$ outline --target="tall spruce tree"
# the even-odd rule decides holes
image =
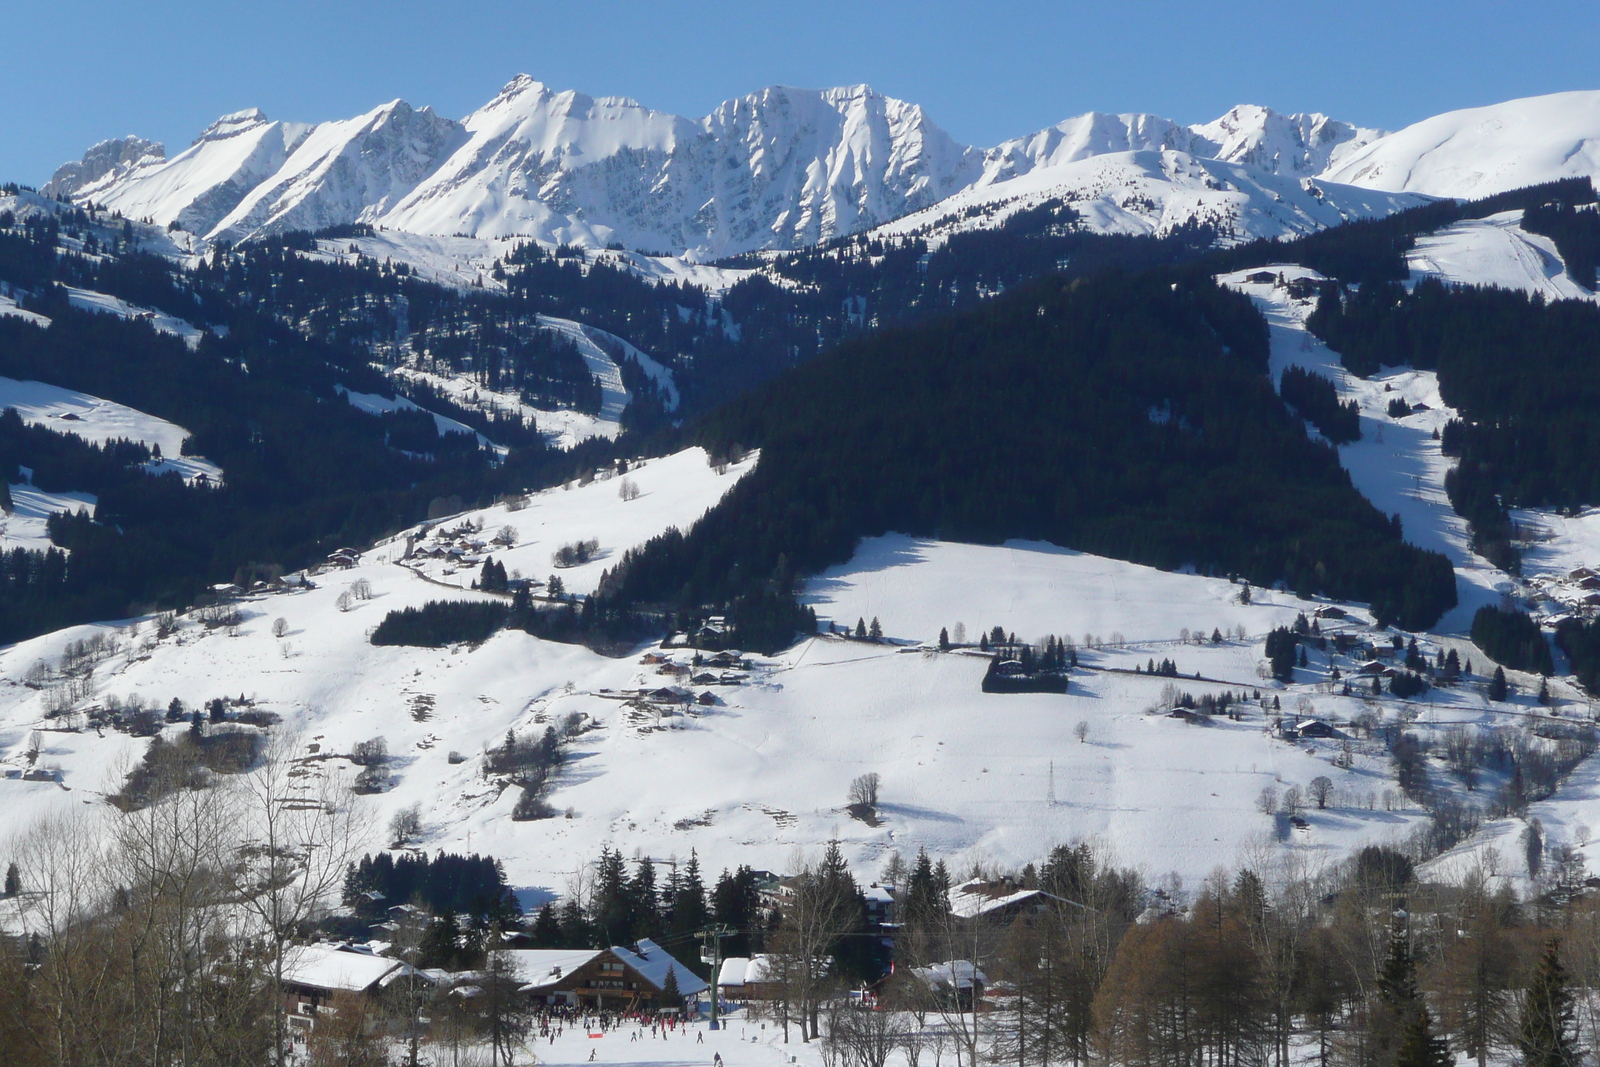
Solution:
[[[1577,1046],[1574,998],[1567,975],[1559,957],[1560,939],[1554,936],[1547,943],[1537,971],[1527,991],[1518,1028],[1518,1043],[1525,1067],[1572,1067],[1581,1061],[1581,1054]]]
[[[1378,996],[1385,1004],[1398,1011],[1406,1011],[1418,1003],[1419,996],[1416,978],[1415,963],[1410,950],[1409,939],[1403,922],[1396,920],[1392,925],[1388,950],[1378,977]]]

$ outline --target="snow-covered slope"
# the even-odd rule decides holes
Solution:
[[[235,241],[262,231],[313,230],[382,214],[434,170],[464,138],[461,124],[396,100],[355,119],[318,124],[298,145],[274,176],[258,185],[216,225],[212,235]]]
[[[1600,175],[1600,91],[1579,91],[1519,99],[1485,107],[1460,110],[1434,116],[1379,139],[1338,161],[1324,174],[1327,179],[1377,189],[1418,192],[1436,196],[1470,198],[1562,178]]]
[[[1521,228],[1521,210],[1500,213],[1483,219],[1468,219],[1417,239],[1415,247],[1406,254],[1412,280],[1431,277],[1455,284],[1493,286],[1540,294],[1547,300],[1570,299],[1594,299],[1596,295],[1575,282],[1568,273],[1551,238],[1529,233]]]
[[[73,433],[89,443],[100,444],[117,439],[136,441],[161,452],[161,459],[152,459],[146,468],[153,474],[179,472],[188,482],[203,474],[212,482],[221,481],[223,470],[205,457],[181,455],[182,443],[191,435],[183,427],[142,411],[89,394],[36,381],[0,378],[0,410],[14,408],[26,424],[43,426],[57,433]]]
[[[1258,105],[1239,105],[1213,122],[1186,127],[1159,116],[1139,113],[1114,115],[1090,111],[1028,136],[1003,143],[985,153],[982,185],[1002,182],[1037,169],[1052,168],[1096,156],[1146,150],[1172,150],[1224,162],[1242,164],[1268,173],[1299,177],[1319,174],[1333,162],[1382,135],[1382,131],[1360,128],[1315,113],[1284,115]]]
[[[758,247],[795,247],[864,228],[937,200],[975,177],[977,158],[927,121],[920,108],[872,92],[865,86],[815,92],[775,87],[725,104],[700,121],[655,112],[630,100],[556,91],[521,76],[464,123],[471,140],[381,220],[382,225],[425,233],[521,234],[588,245],[620,241],[632,247],[688,250],[707,257]]]
[[[114,169],[81,186],[72,189],[60,171],[52,181],[75,199],[90,200],[131,218],[148,219],[159,224],[176,222],[192,233],[207,234],[260,184],[273,178],[313,126],[269,121],[257,108],[223,116],[206,129],[190,147],[168,160],[150,151],[126,170]]]
[[[996,226],[1013,214],[1049,200],[1061,200],[1080,214],[1086,227],[1097,232],[1162,235],[1187,224],[1212,224],[1224,240],[1290,237],[1348,221],[1388,214],[1424,202],[1413,194],[1393,194],[1276,174],[1167,148],[1100,154],[1033,170],[1014,179],[966,190],[936,205],[904,217],[874,231],[875,235],[919,235],[935,240],[952,232]]]

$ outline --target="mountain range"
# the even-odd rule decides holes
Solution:
[[[1154,115],[1088,113],[988,149],[962,145],[933,123],[921,107],[857,86],[814,91],[775,86],[726,102],[699,120],[652,110],[630,99],[558,91],[519,75],[484,106],[458,122],[397,99],[352,119],[313,124],[274,121],[255,108],[221,117],[172,157],[163,146],[134,136],[101,143],[57,171],[43,191],[232,243],[260,235],[362,222],[413,234],[523,237],[595,247],[614,244],[706,260],[758,250],[797,248],[879,227],[949,201],[963,209],[1049,193],[1069,201],[1093,229],[1160,234],[1194,221],[1212,223],[1222,238],[1283,237],[1416,204],[1422,196],[1472,195],[1593,169],[1600,93],[1572,93],[1440,116],[1392,135],[1314,114],[1285,115],[1260,106],[1237,106],[1213,122],[1188,126]],[[1515,153],[1495,147],[1515,139]]]

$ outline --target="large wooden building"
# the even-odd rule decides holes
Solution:
[[[688,1000],[707,990],[708,984],[654,942],[644,938],[631,949],[621,946],[587,950],[557,949],[506,949],[498,952],[520,983],[519,988],[535,1005],[566,1006],[606,1011],[653,1011],[672,1007],[665,1003],[670,984],[675,984],[680,997]]]

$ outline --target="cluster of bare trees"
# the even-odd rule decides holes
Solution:
[[[1338,869],[1312,870],[1298,857],[1280,857],[1231,874],[1219,871],[1193,894],[1145,892],[1136,876],[1110,868],[1096,849],[1059,851],[1030,881],[1060,897],[1005,919],[940,914],[907,923],[895,949],[899,966],[881,988],[880,1005],[895,1011],[866,1011],[837,998],[823,1010],[828,1061],[838,1067],[880,1067],[896,1049],[908,1064],[953,1055],[957,1067],[984,1063],[1137,1065],[1147,1067],[1284,1067],[1311,1046],[1319,1063],[1355,1067],[1436,1067],[1452,1051],[1478,1060],[1518,1058],[1529,1064],[1575,1063],[1600,1048],[1600,902],[1523,903],[1481,864],[1453,884],[1419,883],[1403,855],[1371,847]]]
[[[287,950],[337,898],[349,859],[367,836],[342,782],[310,772],[294,759],[295,741],[276,739],[253,770],[204,789],[172,789],[158,802],[125,815],[108,806],[70,810],[38,822],[10,843],[17,867],[22,938],[0,938],[0,1045],[8,1065],[210,1065],[281,1062],[289,1044],[279,990]]]

